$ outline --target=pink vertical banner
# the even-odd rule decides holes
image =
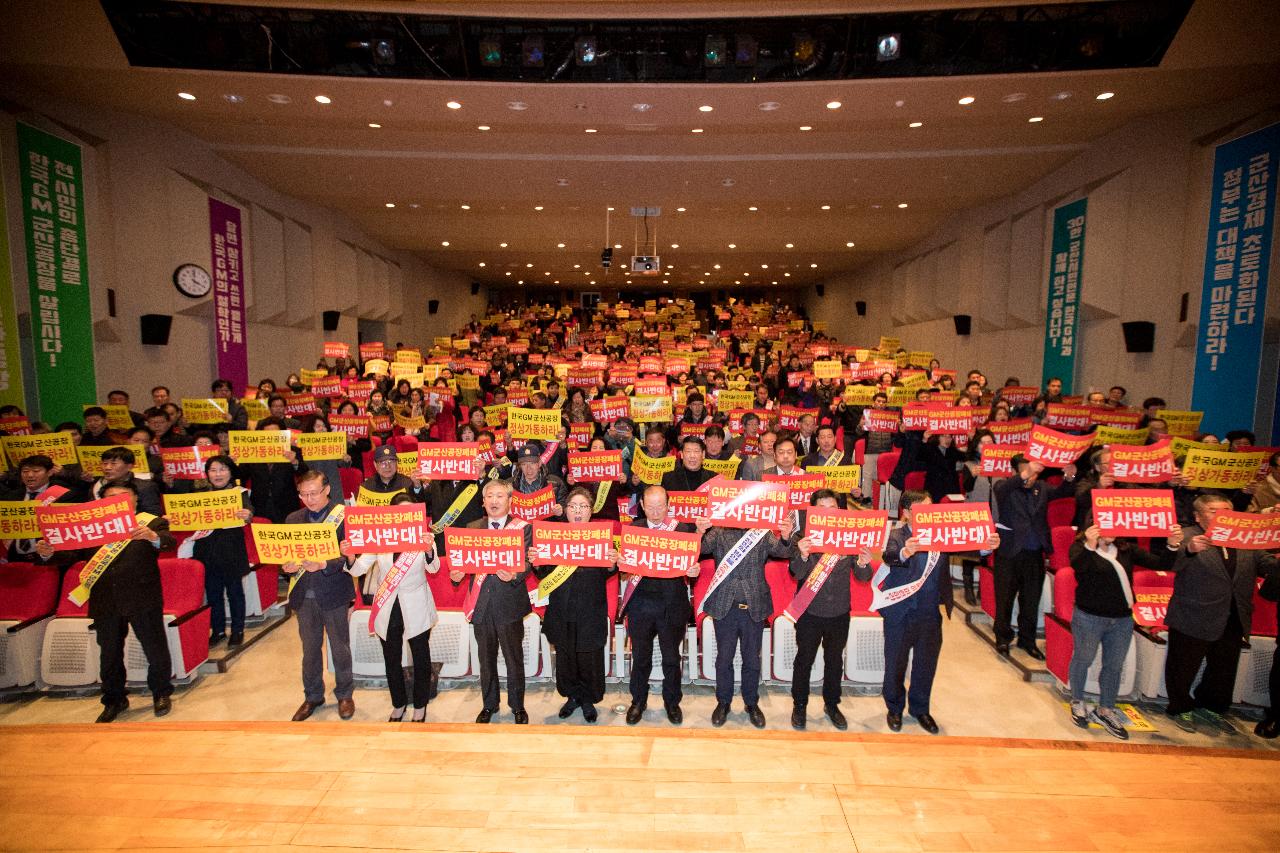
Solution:
[[[244,393],[248,383],[248,362],[244,313],[243,240],[241,213],[238,208],[209,197],[209,208],[211,248],[213,265],[215,322],[214,332],[217,377],[231,380],[236,395]]]

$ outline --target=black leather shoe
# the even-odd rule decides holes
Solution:
[[[562,706],[559,710],[558,715],[559,719],[568,719],[579,706],[577,699],[569,698]]]
[[[582,706],[583,710],[583,718],[588,723],[595,723],[598,719],[598,712],[593,704],[586,704]]]
[[[1254,731],[1255,735],[1265,739],[1274,739],[1280,736],[1280,718],[1275,718],[1271,719],[1265,719],[1261,721],[1255,726]]]
[[[211,633],[209,645],[212,648],[226,639],[225,633],[219,633],[213,634]]]
[[[1045,656],[1041,650],[1035,645],[1030,645],[1028,646],[1020,646],[1021,649],[1031,658],[1038,661],[1045,661]]]
[[[1005,642],[996,642],[996,650],[999,655],[1006,657],[1010,657],[1010,644]]]
[[[487,709],[483,709],[477,716],[475,722],[479,724],[489,724],[495,711]]]
[[[830,704],[826,704],[825,710],[826,715],[836,729],[843,731],[848,728],[848,722],[838,706]]]
[[[154,697],[153,702],[153,709],[155,717],[162,717],[166,715],[171,711],[172,705],[170,696],[167,695],[163,696]]]
[[[928,714],[923,714],[915,718],[923,730],[931,734],[935,735],[939,733],[939,726],[932,716]]]
[[[669,722],[674,725],[681,725],[683,721],[683,715],[679,704],[666,706],[666,712]]]
[[[967,605],[976,606],[978,603],[978,598],[975,592],[970,588],[966,588],[964,591],[964,598]]]
[[[899,732],[902,727],[902,714],[889,711],[886,718],[889,729],[894,732]]]
[[[730,708],[730,704],[717,704],[711,716],[711,722],[714,727],[720,727],[725,724]]]
[[[244,636],[243,632],[232,632],[228,639],[228,647],[231,648],[242,646],[244,642]]]
[[[641,720],[645,706],[632,702],[627,710],[625,720],[627,725],[637,725]]]
[[[807,721],[807,713],[805,708],[801,706],[794,706],[791,716],[791,724],[792,728],[798,731],[802,731],[806,729]]]
[[[103,710],[97,718],[95,723],[108,723],[112,722],[117,718],[119,714],[128,709],[129,705],[127,698],[119,702],[104,705]]]
[[[514,723],[518,725],[527,725],[529,722],[529,718],[527,713],[523,708],[518,710],[514,711]]]
[[[763,729],[767,723],[761,710],[758,705],[748,705],[745,709],[752,725],[758,729]]]

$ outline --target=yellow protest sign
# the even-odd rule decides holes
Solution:
[[[76,449],[79,462],[84,472],[95,477],[102,476],[101,456],[106,451],[112,449],[112,446],[78,446]],[[134,452],[135,466],[139,471],[145,471],[147,464],[146,448],[139,444],[116,445]]]
[[[416,451],[397,452],[397,472],[407,477],[412,477],[417,475],[419,471],[418,455]]]
[[[505,424],[509,407],[507,403],[500,404],[491,404],[484,407],[486,425],[491,428],[500,428]]]
[[[361,485],[356,498],[356,504],[366,506],[389,506],[396,495],[401,494],[404,490],[398,490],[391,492],[375,492],[368,489]]]
[[[308,369],[304,368],[299,370],[299,377],[303,385],[310,386],[316,379],[320,379],[329,375],[329,371],[323,368],[317,369]]]
[[[899,385],[895,385],[887,389],[889,406],[899,408],[915,400],[916,390]]]
[[[299,563],[304,561],[323,562],[340,556],[335,525],[324,522],[309,524],[252,524],[251,529],[254,542],[261,563],[268,564]]]
[[[882,336],[880,337],[878,349],[884,352],[894,353],[901,348],[901,339],[897,337]]]
[[[1095,430],[1093,440],[1095,445],[1144,445],[1149,435],[1148,429],[1129,429],[1099,425]]]
[[[640,481],[648,485],[660,485],[663,474],[674,470],[676,461],[675,456],[670,455],[657,459],[647,456],[642,450],[636,449],[633,457],[631,469],[632,473],[639,477]]]
[[[75,443],[70,432],[65,431],[38,435],[6,436],[1,438],[7,459],[16,468],[24,458],[33,455],[46,455],[57,465],[75,465],[78,460]]]
[[[421,376],[421,365],[416,363],[398,361],[390,364],[390,376],[398,382],[401,379],[416,375]]]
[[[347,438],[344,432],[321,432],[319,433],[303,433],[297,437],[296,444],[304,461],[341,460],[347,455]]]
[[[29,539],[42,539],[42,534],[36,519],[35,508],[41,501],[0,501],[0,540]]]
[[[401,411],[397,411],[393,413],[395,424],[406,431],[420,431],[426,428],[427,424],[424,416],[411,416]]]
[[[241,400],[241,402],[246,411],[247,416],[249,420],[255,421],[264,419],[270,416],[269,408],[265,400],[260,400],[254,397],[248,397]]]
[[[181,406],[184,419],[189,424],[213,424],[226,422],[229,418],[227,400],[207,398],[181,398]]]
[[[1157,411],[1156,417],[1165,421],[1169,435],[1191,438],[1198,432],[1204,412],[1196,411],[1161,410]]]
[[[750,390],[746,390],[745,381],[743,390],[721,389],[716,392],[717,408],[724,413],[736,409],[750,409],[754,401],[754,395]]]
[[[264,463],[287,462],[286,452],[290,449],[290,435],[288,431],[270,430],[255,431],[241,430],[232,430],[228,432],[229,442],[228,452],[237,463]]]
[[[1176,436],[1171,439],[1170,448],[1175,461],[1180,461],[1185,458],[1191,450],[1203,450],[1216,452],[1221,450],[1221,445],[1195,441],[1181,437]]]
[[[703,462],[703,468],[710,471],[715,474],[723,476],[727,479],[734,479],[737,475],[738,468],[742,460],[738,456],[734,455],[727,460],[719,460],[707,458]]]
[[[372,359],[364,363],[364,371],[365,375],[387,375],[389,372],[389,363],[384,359]]]
[[[549,441],[556,440],[561,421],[561,415],[558,409],[538,409],[514,407],[508,409],[507,427],[509,436],[514,439]]]
[[[649,422],[671,422],[673,418],[672,400],[670,396],[642,396],[630,398],[630,414],[632,419],[638,423]]]
[[[810,474],[822,474],[825,480],[825,487],[841,494],[848,494],[861,482],[862,466],[855,464],[844,465],[810,466],[804,470]]]
[[[451,336],[437,336],[433,338],[433,347],[444,350],[451,350],[453,345],[453,340]]]
[[[904,376],[900,379],[901,387],[909,389],[913,392],[921,389],[930,387],[928,376],[923,372]]]
[[[814,360],[812,366],[815,379],[838,379],[842,377],[844,369],[843,364],[838,360],[830,359]]]
[[[162,496],[165,516],[169,523],[170,531],[194,531],[241,527],[246,523],[235,514],[243,508],[242,493],[240,489],[222,489],[218,490],[183,494],[166,494]]]
[[[94,404],[106,412],[108,428],[114,430],[130,430],[133,426],[133,420],[127,405],[100,404]],[[95,406],[92,405],[83,405],[84,411]]]
[[[860,406],[864,407],[872,405],[874,397],[878,390],[875,386],[859,385],[850,385],[845,387],[843,394],[843,399],[846,406]]]
[[[1226,451],[1193,449],[1188,453],[1181,472],[1191,488],[1237,489],[1247,485],[1255,480],[1263,464],[1267,461],[1269,455],[1266,451],[1242,453]]]
[[[479,377],[474,374],[468,373],[462,373],[457,376],[457,380],[459,389],[465,391],[474,391],[479,390]]]
[[[397,349],[394,355],[394,362],[407,363],[417,365],[421,365],[424,360],[420,350],[413,348]]]
[[[933,351],[912,351],[908,353],[908,365],[914,366],[927,369],[934,357]]]

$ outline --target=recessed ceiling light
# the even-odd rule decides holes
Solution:
[[[710,105],[702,105],[698,108],[700,112],[708,113],[715,109]]]
[[[648,103],[633,103],[632,108],[635,111],[640,112],[644,112],[648,111],[652,109],[652,105]]]
[[[396,206],[394,202],[388,202],[384,205],[388,208],[393,208]]]
[[[614,248],[617,249],[623,249],[622,244],[614,244]]]
[[[291,97],[287,95],[277,93],[275,94],[268,94],[267,99],[273,103],[280,104],[287,104],[291,103]]]
[[[767,101],[759,104],[758,107],[761,111],[775,111],[781,107],[780,103],[775,101]]]
[[[506,104],[508,109],[515,111],[524,111],[528,109],[528,103],[521,101],[511,101]]]
[[[736,248],[736,244],[734,243],[729,243],[728,246],[729,249],[734,249]]]
[[[810,267],[815,269],[819,266],[815,263],[812,263],[811,262]]]
[[[777,285],[779,281],[775,280],[771,282],[773,285]]]
[[[831,110],[838,109],[842,106],[841,102],[832,100],[826,104],[826,108]]]
[[[786,245],[785,243],[785,248],[789,249],[794,248],[794,244],[792,243],[787,243]]]
[[[680,207],[676,208],[677,212],[685,212],[687,208],[683,207]]]
[[[573,268],[576,269],[580,269],[581,264],[574,264]]]
[[[791,273],[787,272],[785,274],[784,272],[784,277],[790,277],[791,275]]]
[[[1060,91],[1050,96],[1051,99],[1060,101],[1068,99],[1072,96],[1072,92],[1068,91]]]
[[[510,271],[506,271],[503,275],[510,276],[513,274]]]
[[[823,205],[822,204],[821,209],[825,211],[831,209],[831,205]]]
[[[315,95],[315,101],[320,104],[326,105],[331,103],[331,98],[326,95]]]
[[[463,204],[460,206],[462,210],[470,210],[470,205],[466,204]]]
[[[1096,95],[1096,100],[1107,100],[1115,96],[1113,92],[1103,92]]]
[[[846,247],[848,248],[852,248],[856,245],[855,244],[854,242],[846,242]]]
[[[756,206],[749,206],[748,210],[753,212],[758,211],[758,207]]]
[[[750,272],[744,272],[743,275],[743,277],[750,277]]]
[[[607,206],[607,211],[611,212],[615,210],[615,208],[611,206],[609,206],[608,208]]]
[[[720,269],[721,267],[721,265],[717,263],[718,264],[714,264],[713,267],[715,269]]]
[[[566,245],[566,244],[562,242],[557,244],[557,248],[563,249]]]
[[[549,271],[544,271],[544,276],[549,276],[551,275]]]
[[[522,285],[524,284],[524,280],[518,280],[518,285]]]
[[[1042,116],[1033,116],[1028,119],[1028,123],[1038,123],[1044,120]]]
[[[975,102],[975,97],[971,96],[964,96],[959,99],[958,102],[961,105],[969,105]]]
[[[196,97],[194,94],[186,92],[179,92],[177,96],[181,99],[189,101],[195,101]]]
[[[909,128],[918,128],[923,126],[923,122],[919,121],[909,123]]]
[[[741,283],[741,281],[739,280],[735,280],[734,283],[736,285],[740,285]]]
[[[237,94],[224,94],[223,97],[227,102],[234,104],[239,104],[244,102],[244,96]]]
[[[459,109],[463,106],[460,102],[454,101],[450,101],[446,103],[446,107],[450,109],[455,110]]]
[[[904,209],[908,207],[908,203],[903,202],[905,203],[899,203],[898,206],[899,209]]]
[[[487,131],[491,129],[491,127],[487,125],[479,125],[478,127],[477,125],[477,130],[482,131]]]
[[[586,133],[593,134],[598,132],[598,130],[594,128],[588,128],[584,129],[585,134]]]
[[[412,203],[408,206],[413,209],[418,209],[420,205],[417,203]]]
[[[695,128],[690,130],[691,133],[702,133],[704,132],[702,128]]]
[[[542,211],[545,207],[541,205],[538,205],[534,207],[535,212],[536,211]]]
[[[506,248],[508,247],[508,243],[504,242],[503,242],[499,244],[501,248]]]
[[[477,265],[480,267],[485,267],[486,265],[486,263],[485,262],[481,262]]]
[[[805,125],[807,126],[800,126],[799,129],[801,131],[810,131],[813,129],[812,126]]]
[[[448,241],[442,241],[441,243],[442,247],[448,247],[450,246],[450,242]]]
[[[371,122],[367,124],[369,128],[379,129],[383,126],[380,123]]]
[[[526,266],[526,268],[532,268],[533,266],[533,264],[531,263],[527,263]]]
[[[677,249],[679,248],[679,244],[675,243],[671,244],[671,249]]]
[[[761,269],[768,269],[768,264],[761,264]]]
[[[558,178],[555,182],[557,186],[564,187],[571,185],[569,179],[565,178]]]

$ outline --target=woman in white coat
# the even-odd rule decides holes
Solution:
[[[349,572],[354,578],[369,574],[365,588],[374,590],[375,610],[372,628],[381,641],[393,708],[389,722],[399,722],[404,719],[407,703],[402,657],[403,640],[407,635],[414,670],[412,722],[424,722],[432,677],[429,635],[438,618],[432,594],[426,578],[426,572],[436,573],[440,568],[433,544],[427,551],[401,554],[362,554],[349,559]],[[390,574],[394,586],[378,608],[376,595]],[[408,494],[399,494],[392,501],[392,505],[414,502]],[[396,583],[396,566],[403,557],[407,568]]]

